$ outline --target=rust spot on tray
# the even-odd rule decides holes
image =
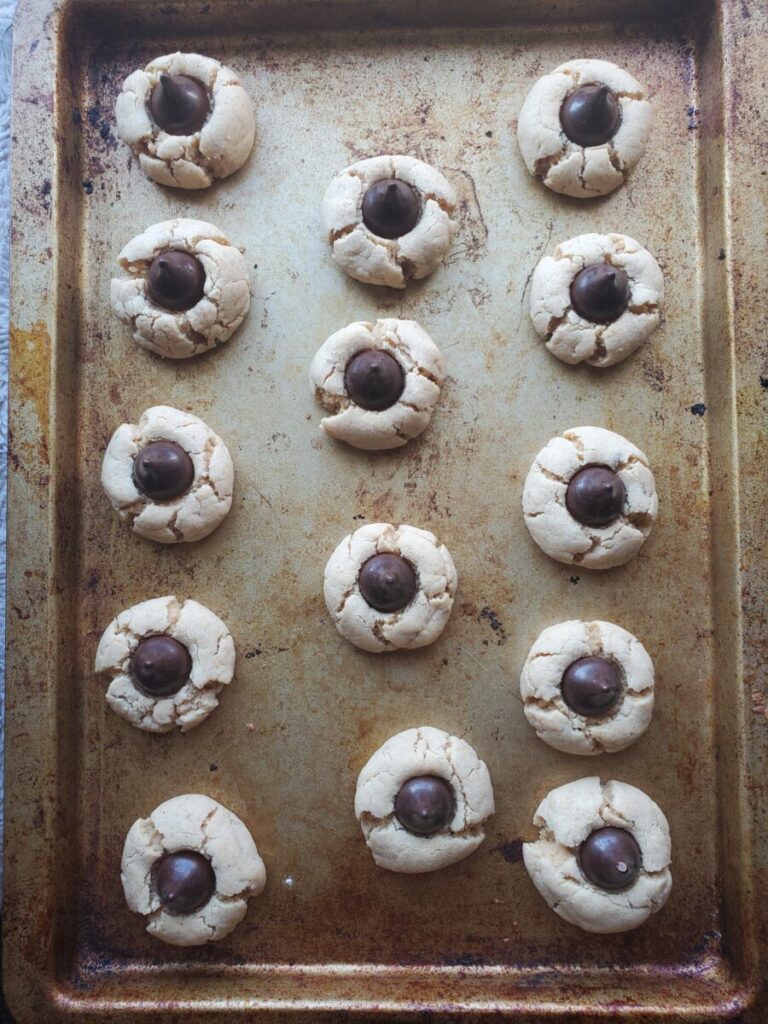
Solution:
[[[504,842],[495,847],[494,851],[500,853],[507,863],[517,863],[523,860],[523,840],[518,838]]]
[[[24,402],[33,404],[40,427],[44,431],[48,429],[49,415],[48,403],[50,384],[50,370],[49,365],[51,340],[45,324],[41,321],[37,321],[27,330],[11,325],[10,332],[10,344],[12,377],[17,394]]]
[[[507,634],[502,623],[493,609],[485,605],[481,611],[478,618],[479,621],[486,621],[496,635],[498,647],[507,643]]]

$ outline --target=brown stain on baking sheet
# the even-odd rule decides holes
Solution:
[[[49,421],[50,367],[50,355],[51,339],[45,324],[41,321],[36,321],[28,330],[11,325],[10,330],[10,347],[12,372],[17,398],[34,406],[36,415],[41,428],[47,429]]]

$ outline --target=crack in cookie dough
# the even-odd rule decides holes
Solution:
[[[122,855],[121,878],[126,901],[130,909],[145,916],[149,933],[166,942],[180,946],[193,946],[220,939],[231,933],[246,914],[248,899],[262,892],[266,881],[265,867],[249,831],[239,818],[216,801],[200,794],[185,794],[166,801],[157,807],[147,819],[137,819],[127,834]],[[189,849],[208,857],[215,875],[216,887],[213,896],[201,909],[188,914],[170,913],[163,907],[153,884],[153,869],[162,855]]]
[[[324,594],[326,605],[337,629],[346,639],[361,649],[375,653],[400,649],[412,649],[430,645],[441,635],[449,619],[457,589],[457,573],[450,554],[431,532],[410,526],[378,523],[364,525],[341,541],[327,563],[324,576]],[[363,563],[378,554],[396,554],[407,560],[415,570],[417,581],[416,593],[401,611],[385,613],[372,608],[361,594],[358,580]]]
[[[566,363],[575,364],[584,361],[593,366],[608,367],[626,358],[650,337],[659,325],[664,293],[663,274],[655,258],[633,238],[615,233],[603,235],[593,233],[578,236],[559,244],[552,256],[544,256],[536,266],[531,280],[530,313],[535,329],[544,340],[549,351]],[[578,273],[586,267],[606,262],[626,273],[630,290],[628,305],[618,318],[607,324],[594,323],[580,316],[571,306],[571,286]]]
[[[145,411],[137,424],[122,424],[114,433],[105,452],[101,475],[102,485],[112,505],[122,520],[130,523],[133,530],[141,536],[162,543],[193,542],[207,536],[223,521],[231,506],[235,470],[228,450],[222,440],[199,417],[165,406],[156,406]],[[188,453],[194,468],[194,479],[190,489],[178,498],[165,501],[153,501],[138,490],[133,479],[133,465],[135,457],[144,446],[155,440],[172,441]]]
[[[367,844],[378,866],[401,873],[420,873],[436,870],[463,859],[473,852],[484,840],[484,824],[494,812],[493,790],[487,767],[465,741],[433,727],[424,726],[404,731],[390,738],[369,760],[359,775],[355,797],[355,812]],[[395,799],[400,789],[409,779],[422,775],[436,776],[445,780],[453,790],[455,803],[453,817],[446,827],[431,835],[417,835],[408,831],[398,822],[394,812]]]
[[[589,59],[579,59],[566,62],[538,81],[529,92],[519,115],[517,133],[520,150],[528,170],[553,191],[578,198],[588,198],[607,194],[619,187],[642,156],[649,132],[651,111],[644,88],[626,71],[609,62]],[[622,117],[615,134],[603,145],[584,147],[568,139],[561,125],[560,113],[564,100],[578,88],[595,83],[607,85],[618,101]]]
[[[330,336],[315,355],[310,370],[310,381],[317,398],[332,415],[321,420],[321,428],[329,435],[363,450],[384,450],[402,446],[425,430],[431,419],[445,376],[445,368],[442,353],[428,334],[414,321],[389,318],[374,322],[355,322]],[[382,350],[395,358],[404,373],[404,390],[396,402],[384,410],[367,410],[358,405],[348,396],[345,381],[346,366],[356,354],[367,349]]]
[[[250,274],[241,250],[234,246],[218,228],[204,221],[181,218],[155,224],[130,241],[117,257],[125,276],[112,279],[110,291],[111,306],[116,316],[131,327],[134,340],[143,347],[165,358],[186,359],[225,343],[241,324],[250,306]],[[172,311],[156,304],[148,294],[146,277],[150,264],[164,250],[177,250],[189,253],[198,259],[205,272],[204,294],[195,305],[185,311]]]
[[[111,678],[105,700],[116,713],[138,729],[164,734],[178,727],[183,733],[200,724],[218,705],[218,694],[234,677],[235,649],[232,637],[224,623],[210,610],[190,598],[181,604],[173,595],[146,601],[121,612],[104,631],[96,652],[95,671]],[[147,637],[162,634],[172,637],[186,648],[191,658],[191,670],[188,679],[178,692],[169,696],[152,697],[136,687],[131,670],[131,657],[141,641]]]
[[[520,679],[520,691],[527,720],[545,743],[567,753],[589,755],[617,752],[629,746],[645,732],[651,720],[654,702],[654,673],[653,664],[644,646],[631,633],[612,623],[603,621],[586,622],[572,620],[549,627],[540,634],[528,654]],[[577,660],[590,657],[602,657],[618,666],[622,679],[622,693],[617,703],[607,714],[586,717],[569,707],[563,698],[561,683],[566,669]]]
[[[154,59],[145,69],[135,71],[126,79],[115,106],[118,136],[132,149],[145,173],[160,184],[186,189],[205,189],[216,179],[229,176],[244,164],[252,149],[255,136],[255,123],[252,103],[234,72],[216,60],[196,54],[178,52]],[[201,129],[188,135],[172,135],[160,128],[149,115],[148,100],[162,74],[188,76],[201,82],[210,96],[211,113]]]
[[[322,207],[323,218],[334,261],[350,276],[365,283],[405,288],[408,280],[425,278],[435,270],[449,249],[457,225],[452,218],[456,205],[454,190],[442,174],[430,165],[409,156],[387,155],[362,160],[350,166],[333,179],[326,192]],[[363,197],[370,186],[386,178],[399,179],[411,186],[421,199],[421,215],[413,229],[398,238],[388,239],[376,235],[363,223],[362,210]]]
[[[650,533],[658,512],[658,501],[654,478],[645,455],[622,436],[601,427],[575,427],[553,439],[538,453],[525,481],[522,503],[525,522],[534,540],[547,555],[565,564],[578,564],[586,568],[606,569],[623,564],[636,555]],[[569,481],[580,470],[590,465],[607,466],[617,474],[626,489],[622,512],[615,521],[603,527],[588,526],[576,520],[567,509],[565,499]]]
[[[523,844],[523,859],[530,878],[549,906],[567,921],[587,931],[605,934],[627,931],[641,925],[664,905],[671,890],[671,844],[667,820],[658,806],[642,790],[615,780],[602,785],[598,776],[579,780],[552,790],[538,806],[533,823],[539,830],[539,840]],[[619,892],[610,892],[591,884],[582,872],[578,862],[579,847],[592,832],[605,827],[628,829],[640,847],[643,862],[638,876],[628,888]]]

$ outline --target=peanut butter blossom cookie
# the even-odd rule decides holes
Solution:
[[[228,449],[222,440],[198,417],[167,406],[156,406],[145,411],[137,424],[122,424],[114,433],[105,452],[101,477],[103,487],[112,505],[122,520],[130,523],[133,530],[142,537],[166,544],[198,540],[207,536],[222,522],[231,507],[234,476],[234,469]]]
[[[317,353],[312,363],[310,377],[316,397],[331,414],[321,421],[321,428],[329,435],[361,449],[380,450],[400,447],[422,432],[429,423],[446,374],[442,354],[430,336],[414,320],[382,319],[374,323],[360,322],[351,324],[330,336]]]
[[[110,291],[111,306],[116,316],[131,327],[134,340],[143,347],[165,358],[184,359],[202,353],[227,341],[241,324],[250,306],[250,274],[242,252],[215,226],[203,221],[181,218],[153,225],[130,241],[119,254],[118,261],[123,275],[112,279]]]
[[[356,646],[374,653],[423,647],[435,641],[443,631],[450,616],[457,588],[457,573],[450,554],[431,532],[410,526],[379,523],[362,526],[340,543],[325,566],[324,595],[328,610],[339,633]]]
[[[523,844],[524,864],[532,881],[549,906],[565,920],[587,931],[598,933],[617,933],[636,928],[663,907],[671,891],[671,844],[668,823],[662,811],[644,792],[630,785],[615,781],[602,784],[598,777],[580,779],[552,790],[539,805],[534,817],[534,826],[539,829],[539,840]]]
[[[484,840],[483,825],[494,812],[494,797],[488,768],[468,743],[439,729],[425,726],[407,730],[392,737],[372,756],[360,773],[355,796],[355,813],[377,865],[392,871],[407,873],[421,873],[439,869],[463,859],[473,852]]]
[[[578,198],[588,198],[607,194],[619,187],[643,154],[649,132],[651,113],[645,90],[628,72],[607,61],[586,59],[577,59],[566,62],[538,81],[529,92],[519,115],[517,134],[521,153],[529,171],[553,191]]]
[[[251,834],[238,817],[213,799],[199,794],[185,794],[165,801],[146,818],[137,820],[127,834],[122,855],[121,876],[124,893],[129,909],[146,917],[146,930],[152,935],[176,946],[195,946],[218,940],[231,933],[246,914],[248,899],[261,893],[266,881],[266,871]]]
[[[408,280],[424,278],[433,272],[449,250],[455,227],[452,217],[456,204],[455,192],[443,175],[429,164],[408,156],[388,155],[359,161],[341,172],[329,185],[323,201],[323,219],[335,262],[350,276],[365,283],[404,288]]]
[[[101,638],[96,655],[95,670],[110,678],[105,700],[116,713],[137,728],[162,734],[178,727],[183,733],[200,724],[218,705],[218,693],[232,680],[235,662],[234,642],[226,626],[214,613],[194,600],[178,601],[173,595],[145,601],[122,612],[110,623]]]
[[[542,550],[558,561],[594,569],[606,569],[623,564],[636,555],[650,533],[658,511],[658,501],[653,474],[645,454],[619,434],[597,427],[576,427],[551,440],[537,455],[525,481],[522,503],[525,522],[533,538]]]
[[[606,621],[585,622],[573,620],[546,628],[532,646],[522,671],[520,689],[526,718],[543,741],[556,749],[575,754],[592,755],[623,750],[641,736],[650,723],[654,702],[654,671],[651,659],[642,643],[622,627]]]
[[[566,363],[575,364],[583,361],[593,366],[606,367],[619,362],[631,354],[650,337],[659,325],[664,293],[663,274],[655,258],[635,240],[627,236],[613,233],[608,235],[592,234],[581,235],[559,244],[552,256],[544,256],[536,266],[531,282],[530,311],[535,328],[551,353]]]
[[[134,151],[145,173],[160,184],[187,189],[208,188],[215,179],[230,176],[245,163],[253,146],[255,131],[253,107],[236,74],[218,61],[198,54],[178,52],[154,59],[145,69],[133,72],[126,80],[115,106],[118,136]]]

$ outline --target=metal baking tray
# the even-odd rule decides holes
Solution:
[[[4,966],[8,1002],[20,1022],[431,1019],[698,1021],[768,1019],[762,946],[768,934],[765,550],[766,242],[766,6],[756,0],[552,0],[419,0],[23,0],[15,23],[11,475]],[[594,772],[638,785],[663,806],[672,829],[674,889],[666,908],[636,932],[610,937],[582,934],[547,910],[518,859],[539,799],[552,787]],[[268,887],[230,938],[202,949],[181,950],[153,941],[124,904],[118,869],[125,830],[164,798],[190,790],[208,793],[238,813],[252,830],[268,867]],[[481,850],[460,865],[421,878],[375,869],[351,808],[357,772],[374,749],[396,730],[427,722],[465,735],[490,766],[498,805]],[[209,218],[243,246],[256,270],[252,310],[242,330],[220,350],[184,363],[163,362],[138,349],[108,307],[108,285],[120,246],[144,226],[182,213]],[[648,453],[656,473],[662,515],[640,556],[626,567],[597,575],[552,563],[530,541],[520,511],[521,485],[533,456],[554,433],[585,422],[619,430]],[[114,99],[128,71],[175,48],[200,50],[233,65],[257,103],[257,146],[244,171],[202,194],[166,190],[147,180],[114,135]],[[649,732],[624,754],[588,759],[559,754],[540,742],[526,723],[516,694],[521,661],[540,628],[568,617],[613,618],[643,639],[657,667],[657,709]],[[141,599],[172,592],[201,600],[229,623],[239,654],[236,680],[210,720],[187,736],[140,734],[110,712],[92,669],[96,639],[113,614]],[[625,187],[601,201],[577,202],[550,193],[527,175],[516,146],[515,118],[534,79],[570,56],[596,55],[626,66],[650,88],[656,118],[647,153]],[[567,367],[549,356],[528,322],[527,291],[533,266],[557,241],[588,230],[618,230],[640,239],[661,261],[667,280],[666,322],[648,345],[611,371]],[[445,171],[460,195],[460,229],[445,266],[400,294],[355,284],[333,265],[323,237],[319,204],[331,175],[353,160],[382,152],[414,153]],[[431,427],[403,450],[371,455],[325,440],[307,377],[310,357],[328,334],[351,321],[392,315],[419,319],[445,350],[450,377]],[[225,524],[202,543],[165,548],[141,541],[113,517],[98,482],[102,454],[113,428],[159,402],[196,411],[226,439],[236,464],[236,501]],[[377,658],[356,650],[337,635],[323,605],[324,562],[340,538],[364,520],[425,525],[446,541],[458,566],[461,592],[444,637],[426,650]]]

